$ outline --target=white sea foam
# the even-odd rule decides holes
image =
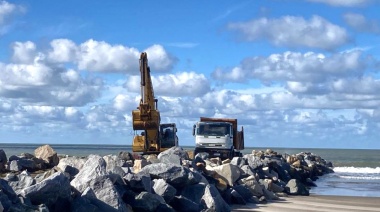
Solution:
[[[380,174],[380,167],[373,168],[369,167],[336,167],[333,169],[335,173],[354,173],[361,174],[359,173],[366,174]]]
[[[380,176],[339,176],[339,178],[347,179],[358,180],[380,180]]]

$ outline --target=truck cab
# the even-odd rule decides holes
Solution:
[[[194,127],[193,134],[195,138],[196,147],[211,148],[216,148],[214,147],[223,148],[227,148],[229,149],[233,144],[233,135],[232,124],[227,122],[198,122]]]
[[[235,156],[239,156],[240,154],[239,150],[244,149],[244,142],[243,131],[237,131],[237,119],[215,118],[211,118],[201,117],[199,122],[196,123],[193,127],[193,135],[195,138],[195,144],[194,157],[197,153],[204,152],[209,153],[209,157],[220,157],[221,159],[225,159],[229,158],[231,159]]]

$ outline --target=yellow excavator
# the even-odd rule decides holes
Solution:
[[[133,130],[135,131],[135,135],[133,139],[132,150],[134,152],[142,152],[142,154],[156,154],[174,146],[178,146],[178,138],[176,134],[177,130],[175,123],[161,124],[160,121],[160,113],[156,106],[158,101],[155,97],[150,72],[150,68],[148,65],[147,52],[142,52],[140,58],[141,89],[141,99],[137,110],[132,110],[133,126]],[[139,135],[138,131],[142,131]]]

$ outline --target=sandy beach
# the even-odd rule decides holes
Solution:
[[[326,196],[313,195],[309,196],[296,196],[282,197],[281,200],[268,202],[267,204],[258,204],[236,205],[232,205],[232,211],[240,211],[275,212],[279,212],[277,211],[286,212],[306,211],[325,212],[336,212],[343,211],[341,212],[353,211],[357,212],[362,211],[380,211],[380,197],[363,197],[341,196]]]

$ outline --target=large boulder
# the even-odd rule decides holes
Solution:
[[[239,179],[242,172],[241,171],[238,166],[230,164],[225,164],[214,167],[205,167],[208,168],[215,172],[224,179],[227,180],[229,186],[233,186],[236,181],[237,180]]]
[[[33,152],[36,154],[34,154],[36,158],[39,158],[45,161],[45,163],[51,166],[52,167],[58,165],[59,161],[59,158],[57,154],[50,145],[44,145],[39,147]]]
[[[243,156],[247,159],[248,164],[253,170],[260,169],[263,167],[263,159],[262,161],[261,157],[250,154],[251,155],[247,155]]]
[[[182,160],[189,160],[189,157],[187,152],[180,147],[173,147],[171,148],[166,150],[162,152],[158,155],[158,159],[163,163],[172,163],[178,165],[182,165]]]
[[[203,197],[206,185],[202,183],[198,183],[200,184],[190,185],[188,185],[181,190],[181,195],[186,198],[190,200],[195,203],[200,204],[201,204],[202,198]]]
[[[6,166],[5,165],[7,164],[8,160],[6,155],[3,149],[0,149],[0,173],[3,172],[7,171],[6,170]]]
[[[196,203],[185,197],[181,195],[179,196],[175,196],[173,199],[170,203],[170,204],[176,211],[187,212],[197,212],[202,211],[203,208],[204,210],[204,207],[198,203]]]
[[[141,169],[140,173],[141,172],[145,174],[149,174],[152,179],[162,179],[166,181],[168,183],[177,188],[179,188],[183,187],[188,184],[189,178],[189,174],[190,170],[188,168],[170,163],[166,164],[167,163],[153,163],[155,164],[150,164]]]
[[[163,197],[166,203],[170,203],[170,202],[174,197],[176,195],[177,191],[174,187],[167,183],[162,179],[154,179],[153,182],[153,189],[155,193]],[[194,196],[194,193],[193,194]]]
[[[32,186],[35,182],[34,178],[26,171],[25,171],[17,175],[16,175],[12,173],[7,174],[5,178],[13,189],[16,193],[16,194],[20,194],[21,191],[25,188]]]
[[[259,197],[260,197],[264,195],[262,185],[258,182],[254,176],[249,176],[249,177],[239,180],[239,184],[244,185],[249,189],[254,196]]]
[[[54,211],[58,210],[63,211],[70,208],[70,204],[71,190],[69,180],[62,172],[57,172],[48,178],[36,184],[29,187],[23,189],[19,194],[25,198],[30,199],[31,203],[34,205],[46,204],[50,211]]]
[[[202,202],[205,204],[206,208],[210,210],[211,211],[217,211],[224,212],[231,211],[231,210],[229,206],[224,200],[215,186],[211,184],[206,186],[204,191],[204,195],[202,197]]]
[[[72,176],[74,176],[79,173],[79,170],[81,170],[85,163],[87,159],[74,156],[73,157],[69,157],[61,158],[57,166],[61,171],[69,173]]]
[[[142,192],[136,196],[134,204],[132,206],[134,211],[141,211],[152,212],[157,211],[158,206],[161,204],[163,204],[162,201],[161,197],[159,195],[146,192]]]
[[[126,205],[123,201],[122,198],[118,192],[111,179],[106,175],[98,176],[92,179],[88,182],[88,186],[83,193],[90,201],[94,205],[102,211],[115,211],[124,212],[128,211]]]
[[[8,183],[6,180],[0,178],[0,201],[2,204],[5,211],[8,211],[13,205],[13,204],[21,202],[17,195],[12,188]]]
[[[104,155],[103,158],[107,164],[106,169],[107,172],[113,172],[114,169],[115,171],[115,167],[124,167],[124,166],[126,163],[126,161],[115,155]]]
[[[17,171],[27,170],[30,172],[31,172],[35,171],[39,169],[36,163],[33,159],[19,158],[19,160],[13,160],[9,162],[9,169],[10,171],[14,171],[19,172]]]
[[[300,181],[296,179],[291,179],[286,185],[285,189],[289,194],[296,195],[302,195],[307,196],[309,195],[309,191],[304,184]]]
[[[242,166],[247,165],[247,159],[242,157],[233,157],[230,163],[237,166],[241,168]]]
[[[97,155],[89,155],[87,160],[83,166],[83,167],[75,177],[70,183],[73,187],[81,193],[87,188],[91,180],[92,180],[99,176],[106,175],[106,163],[104,159],[101,156]]]
[[[145,191],[151,193],[152,187],[152,183],[150,175],[145,173],[140,173],[136,174],[132,173],[129,173],[125,175],[123,179],[124,179],[129,189],[130,189],[136,192],[141,192]]]

